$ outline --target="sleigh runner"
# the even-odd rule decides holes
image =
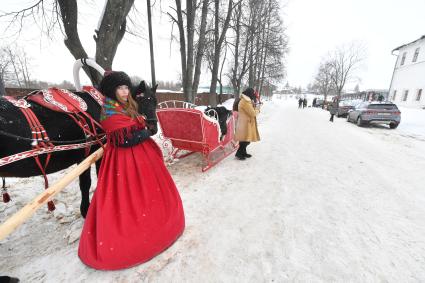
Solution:
[[[202,172],[206,171],[215,165],[236,150],[238,146],[234,140],[235,122],[235,113],[232,113],[225,122],[227,129],[226,133],[222,133],[217,112],[212,109],[207,111],[207,114],[197,109],[195,104],[173,100],[163,102],[158,105],[157,115],[160,126],[162,130],[163,144],[164,148],[170,147],[168,154],[167,159],[172,161],[176,158],[183,158],[197,152],[201,153],[203,158]],[[189,151],[183,154],[182,151]]]

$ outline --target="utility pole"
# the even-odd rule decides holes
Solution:
[[[151,1],[149,0],[146,1],[147,5],[148,21],[149,39],[150,51],[151,67],[151,71],[152,87],[156,86],[155,70],[154,56],[153,43],[152,30],[151,11]]]

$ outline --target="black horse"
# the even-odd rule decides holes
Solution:
[[[204,113],[209,116],[213,116],[211,112],[208,110],[215,110],[218,116],[218,121],[220,126],[221,134],[221,138],[225,136],[227,133],[227,122],[228,118],[232,115],[232,111],[228,110],[223,106],[212,107],[208,106],[205,110]]]
[[[0,158],[1,158],[32,149],[31,142],[31,132],[26,119],[23,114],[19,109],[4,98],[0,96]],[[29,101],[32,110],[44,127],[50,139],[56,145],[64,144],[72,142],[83,142],[87,141],[86,135],[80,127],[65,113],[56,112]],[[156,94],[156,86],[153,88],[148,88],[143,80],[133,93],[133,96],[138,104],[138,111],[147,117],[147,125],[152,134],[155,134],[157,130],[156,107],[157,103]],[[75,150],[60,151],[52,153],[46,170],[46,174],[53,173],[64,169],[85,159],[87,155],[85,149],[73,149]],[[0,167],[0,177],[29,177],[42,175],[42,174],[33,157],[8,164]],[[82,198],[80,206],[80,211],[83,217],[86,216],[90,202],[89,197],[89,192],[91,184],[90,168],[79,176],[79,181]],[[99,121],[101,111],[101,107],[87,92],[73,92],[87,103],[87,112],[94,120]],[[98,149],[99,145],[95,144],[90,148],[90,154]],[[46,153],[38,156],[43,165],[46,158]],[[90,120],[86,118],[88,124],[90,125]],[[103,132],[100,128],[97,132]],[[100,163],[98,161],[97,168]]]

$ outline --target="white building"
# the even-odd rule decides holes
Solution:
[[[390,87],[389,98],[395,103],[400,106],[417,107],[425,108],[425,35],[414,41],[396,48],[391,53],[398,52],[398,57],[394,69]]]

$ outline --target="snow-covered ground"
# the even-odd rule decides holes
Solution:
[[[425,109],[417,109],[403,107],[399,107],[401,114],[402,120],[400,124],[398,129],[401,135],[410,136],[414,138],[421,139],[425,141]]]
[[[0,243],[0,273],[18,277],[25,282],[295,282],[425,282],[425,193],[424,186],[425,152],[425,110],[402,109],[402,122],[396,130],[380,127],[361,128],[340,118],[330,124],[328,112],[318,109],[298,109],[296,100],[275,100],[264,104],[259,120],[259,128],[262,141],[249,146],[248,150],[253,156],[250,160],[238,161],[232,155],[205,173],[200,172],[200,156],[195,154],[174,163],[168,167],[180,191],[185,209],[187,226],[183,236],[170,248],[147,263],[127,270],[109,272],[93,270],[83,265],[77,257],[78,240],[83,221],[78,212],[80,196],[76,181],[56,197],[58,210],[49,214],[46,208],[39,210],[33,218]],[[4,220],[42,191],[42,177],[23,179],[8,179],[12,201],[8,204],[0,204],[0,222]],[[52,183],[66,173],[62,172],[50,176]]]

